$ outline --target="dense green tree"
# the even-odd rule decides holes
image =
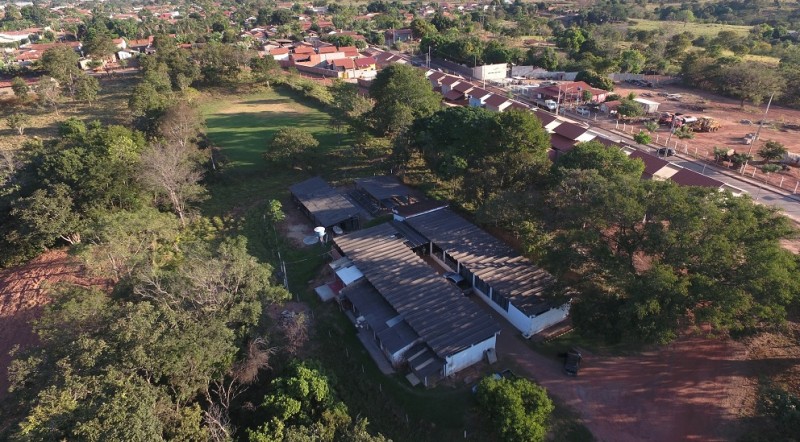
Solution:
[[[579,169],[584,170],[594,169],[603,177],[624,176],[633,179],[639,179],[644,171],[644,166],[641,161],[632,159],[621,150],[607,147],[602,143],[595,141],[590,141],[577,144],[574,149],[560,156],[553,165],[553,173],[559,180],[567,170]]]
[[[428,36],[432,35],[438,32],[436,26],[430,22],[422,18],[416,18],[410,22],[410,26],[412,34],[415,39],[421,39]]]
[[[52,246],[60,239],[71,244],[80,243],[80,217],[73,212],[73,202],[70,194],[70,190],[66,185],[60,184],[47,189],[38,189],[31,196],[17,200],[13,205],[12,215],[17,221],[16,240],[38,250],[42,250]]]
[[[57,80],[61,86],[67,88],[70,92],[70,96],[74,95],[74,84],[78,76],[82,73],[78,66],[79,55],[71,47],[64,45],[56,45],[43,53],[40,61],[43,69],[53,78]],[[40,84],[45,79],[40,79]]]
[[[419,70],[411,66],[400,64],[394,64],[380,71],[370,87],[370,95],[375,101],[375,106],[368,116],[373,123],[377,132],[384,134],[401,132],[406,128],[417,118],[427,117],[441,107],[441,96],[433,91],[431,84]]]
[[[622,72],[638,73],[643,70],[646,60],[645,55],[635,49],[631,49],[622,52],[620,58],[620,67]]]
[[[772,140],[768,140],[761,149],[758,150],[758,155],[766,161],[768,162],[781,160],[788,151],[786,147],[782,144],[778,142]]]
[[[722,89],[727,93],[741,100],[742,108],[746,100],[750,101],[755,105],[759,105],[772,94],[779,96],[783,93],[786,83],[783,77],[776,71],[767,65],[757,63],[744,62],[725,68],[722,72]]]
[[[641,104],[631,99],[627,98],[620,99],[620,103],[617,109],[618,114],[623,116],[630,117],[635,117],[645,115],[645,110]]]
[[[646,132],[642,131],[641,131],[634,135],[634,139],[638,144],[647,145],[652,141],[652,138],[650,134]]]
[[[575,81],[583,81],[590,85],[590,86],[608,91],[614,91],[614,85],[612,80],[606,76],[590,70],[584,70],[579,72],[576,76]]]
[[[299,156],[308,150],[315,148],[319,145],[318,140],[310,133],[301,129],[293,127],[286,127],[278,130],[273,137],[267,150],[264,154],[265,158],[271,161],[288,161],[295,163],[299,158]]]
[[[555,408],[545,389],[526,379],[495,379],[491,377],[486,377],[478,384],[477,399],[483,412],[490,424],[497,432],[501,440],[512,442],[533,442],[544,441],[548,431],[550,416]]]
[[[678,186],[670,182],[644,181],[624,176],[601,176],[599,168],[567,171],[551,191],[550,204],[561,229],[553,241],[553,252],[548,259],[556,273],[578,270],[583,277],[579,285],[584,294],[576,300],[572,311],[574,324],[587,332],[600,334],[611,340],[629,339],[650,342],[669,342],[686,323],[709,323],[719,331],[748,329],[759,323],[776,324],[784,320],[786,307],[797,300],[800,287],[788,274],[799,265],[794,257],[780,247],[778,240],[793,232],[787,220],[772,209],[754,204],[749,198],[739,198],[712,189]]]
[[[6,118],[6,122],[11,129],[17,132],[20,136],[24,134],[24,131],[27,127],[30,122],[30,116],[26,114],[20,113],[13,113]]]
[[[75,98],[78,100],[83,101],[90,105],[95,101],[100,90],[100,86],[98,80],[91,75],[83,74],[76,79],[75,88]]]
[[[26,81],[19,77],[13,77],[11,86],[14,93],[17,98],[23,101],[27,100],[30,89]]]

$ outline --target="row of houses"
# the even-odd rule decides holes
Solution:
[[[487,90],[461,77],[427,69],[425,74],[434,90],[441,93],[445,105],[458,106],[481,107],[494,112],[503,112],[509,109],[525,109],[534,113],[551,137],[551,149],[548,155],[552,161],[573,149],[580,142],[597,141],[610,148],[623,148],[627,154],[637,153],[633,157],[643,160],[646,167],[643,179],[668,179],[680,185],[709,187],[721,189],[727,187],[724,183],[696,172],[671,163],[659,157],[630,148],[624,148],[624,144],[620,139],[612,140],[594,131],[586,123],[577,123],[521,102]],[[603,102],[609,93],[605,90],[593,88],[584,82],[569,82],[559,85],[549,85],[535,90],[539,99],[566,100],[584,100],[583,91],[589,91],[592,103]],[[658,103],[645,100],[643,104],[657,108]]]
[[[377,72],[377,60],[370,56],[362,56],[355,46],[341,47],[325,44],[292,43],[294,44],[277,47],[267,48],[267,53],[284,65],[294,67],[302,71],[308,71],[314,74],[348,79],[369,78],[374,78]]]

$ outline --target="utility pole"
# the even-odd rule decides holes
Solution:
[[[770,97],[764,115],[761,120],[759,126],[755,135],[750,144],[745,162],[742,167],[741,172],[743,174],[749,162],[749,158],[751,157],[752,150],[758,139],[762,128],[766,120],[772,101],[774,97],[775,93],[773,92]]]
[[[772,93],[769,100],[763,117],[761,121],[748,151],[748,155],[750,155],[753,147],[759,138],[760,132],[763,127],[765,122],[773,99],[775,94]]]

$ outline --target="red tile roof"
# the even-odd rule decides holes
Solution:
[[[579,137],[588,131],[588,129],[573,123],[565,122],[556,127],[554,130],[555,133],[563,136],[572,140],[577,140],[578,136]]]
[[[306,54],[315,53],[314,48],[309,46],[298,46],[294,48],[294,53],[299,54]]]
[[[354,61],[356,66],[359,68],[368,67],[376,64],[376,62],[374,58],[370,57],[361,57],[363,58],[358,58]]]
[[[687,169],[682,169],[670,177],[671,180],[680,185],[685,186],[695,186],[717,188],[721,188],[724,183],[715,179]]]
[[[499,108],[501,105],[511,100],[508,99],[508,98],[501,95],[493,94],[487,99],[486,99],[485,103],[490,106]]]
[[[475,87],[474,85],[465,81],[462,81],[452,87],[452,89],[460,92],[465,93],[469,91]]]
[[[439,82],[443,85],[452,85],[461,81],[462,81],[462,79],[458,77],[448,75]]]
[[[492,93],[488,91],[481,88],[476,87],[470,91],[468,95],[472,97],[477,99],[481,99],[490,95]]]
[[[331,53],[338,52],[337,48],[334,46],[324,46],[318,48],[318,53],[321,54],[327,54]]]
[[[633,151],[629,156],[629,158],[641,160],[644,163],[645,167],[643,174],[651,177],[657,172],[670,163],[665,160],[649,154],[643,152],[637,151]]]
[[[289,49],[287,48],[273,48],[275,49],[270,49],[269,52],[272,55],[284,55],[289,53]]]
[[[353,69],[355,68],[355,64],[353,60],[348,58],[345,58],[341,59],[337,59],[332,62],[335,67],[340,68],[340,67],[346,69]]]

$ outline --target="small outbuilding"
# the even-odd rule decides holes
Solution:
[[[658,112],[658,108],[660,103],[650,100],[642,98],[636,97],[638,98],[634,98],[634,102],[639,103],[647,114],[650,114]]]
[[[316,226],[321,226],[328,229],[336,226],[346,231],[356,230],[360,227],[359,209],[339,192],[320,177],[315,177],[289,187],[294,200],[305,214],[313,221]]]

